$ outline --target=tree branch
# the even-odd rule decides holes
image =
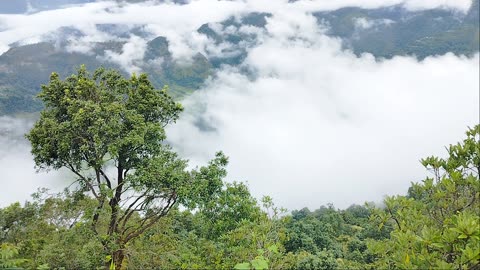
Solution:
[[[104,171],[100,168],[98,170],[100,173],[104,178],[107,184],[108,188],[112,189],[112,185],[110,180]]]
[[[142,222],[140,226],[135,230],[128,234],[125,238],[125,243],[138,236],[153,226],[159,219],[167,214],[176,202],[176,198],[177,196],[175,192],[173,192],[171,196],[169,198],[165,207],[155,215],[151,215],[151,216],[155,216],[154,218],[146,217]],[[150,219],[148,223],[146,221]]]
[[[99,197],[95,190],[95,189],[88,179],[86,178],[76,170],[75,169],[73,165],[67,162],[65,163],[69,166],[66,166],[66,167],[80,178],[87,186],[89,188],[96,199],[99,199]]]
[[[133,208],[138,201],[142,198],[146,196],[149,191],[148,189],[146,192],[139,196],[129,205],[124,214],[120,217],[118,221],[120,222],[125,218],[124,222],[123,220],[122,229],[123,229],[126,223],[130,217],[136,209],[137,208]]]

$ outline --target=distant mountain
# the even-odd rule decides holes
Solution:
[[[342,37],[345,48],[350,49],[357,55],[367,52],[379,57],[390,58],[396,55],[414,55],[421,59],[431,55],[440,55],[450,52],[460,55],[471,55],[479,50],[479,1],[475,0],[467,15],[451,10],[438,9],[410,12],[399,6],[376,9],[345,8],[330,12],[321,12],[314,14],[320,23],[329,26],[328,35]]]
[[[120,52],[124,42],[115,42],[97,43],[93,50],[94,54],[86,54],[74,52],[68,52],[52,42],[44,42],[35,44],[15,47],[0,55],[0,115],[27,112],[35,112],[41,110],[41,104],[35,99],[35,95],[40,91],[40,85],[47,83],[51,72],[58,72],[63,78],[75,72],[76,68],[84,63],[90,71],[100,66],[121,69],[117,64],[104,60],[105,51]],[[163,37],[158,37],[148,43],[143,61],[139,63],[140,68],[149,74],[151,80],[157,88],[161,88],[165,85],[169,85],[170,89],[174,96],[181,97],[200,87],[203,82],[212,72],[212,66],[206,57],[200,54],[194,56],[190,64],[177,64],[172,58],[168,46],[168,41]]]
[[[149,75],[151,80],[157,88],[161,88],[165,84],[169,86],[174,96],[181,97],[192,92],[194,90],[199,88],[207,78],[208,76],[212,75],[212,66],[208,59],[203,55],[198,53],[191,58],[191,63],[185,64],[178,64],[172,57],[166,37],[158,37],[148,42],[141,67],[141,69]]]
[[[459,55],[471,55],[479,51],[479,0],[474,0],[470,9],[466,14],[453,10],[437,9],[418,11],[410,11],[399,5],[386,8],[366,9],[352,7],[339,9],[334,11],[318,12],[313,14],[317,19],[319,25],[327,28],[327,35],[341,38],[344,48],[352,51],[357,55],[364,53],[370,53],[379,58],[391,58],[397,55],[406,55],[415,56],[419,59],[434,55],[442,55],[449,52]],[[200,27],[198,32],[206,35],[218,43],[224,42],[230,45],[224,50],[234,52],[231,57],[215,58],[210,60],[215,67],[224,64],[236,65],[241,63],[246,56],[245,47],[255,45],[256,39],[254,34],[249,35],[233,33],[224,30],[230,27],[238,27],[242,25],[250,25],[263,28],[270,14],[264,13],[249,13],[238,21],[233,18],[220,22],[220,31],[213,30],[210,24],[205,24]],[[242,41],[241,46],[237,45]]]
[[[37,44],[29,45],[13,48],[0,56],[0,114],[6,114],[24,112],[34,112],[41,109],[41,104],[33,98],[40,91],[40,85],[48,81],[49,76],[52,71],[57,71],[63,76],[70,74],[74,71],[74,67],[84,63],[90,68],[98,67],[102,64],[93,56],[77,53],[69,53],[57,50],[53,44],[47,43],[39,43]]]
[[[259,41],[256,33],[264,30],[271,14],[254,12],[238,17],[233,17],[221,22],[212,22],[200,26],[197,32],[211,39],[221,50],[194,55],[189,63],[179,63],[173,59],[169,46],[169,41],[164,37],[151,37],[141,26],[131,26],[112,24],[101,24],[96,26],[98,30],[119,38],[117,41],[89,44],[93,47],[89,53],[72,52],[67,49],[72,39],[77,39],[83,36],[83,32],[73,27],[64,27],[51,34],[44,37],[45,42],[29,45],[11,44],[12,48],[0,56],[0,115],[27,112],[35,112],[41,109],[41,105],[34,97],[40,89],[40,85],[47,82],[51,72],[56,71],[63,77],[73,73],[80,64],[86,64],[90,70],[100,66],[121,68],[117,63],[108,60],[107,52],[121,52],[127,38],[133,35],[149,40],[144,57],[134,64],[147,74],[158,89],[165,84],[169,85],[172,93],[178,98],[182,97],[201,87],[207,78],[223,65],[239,66],[248,54],[248,49],[256,46]],[[400,6],[374,9],[344,8],[333,11],[314,13],[319,27],[327,29],[326,35],[341,38],[344,48],[357,54],[370,53],[379,58],[390,58],[397,55],[414,55],[420,59],[433,55],[440,55],[450,52],[460,55],[471,55],[479,51],[479,0],[474,1],[468,13],[460,13],[452,10],[438,9],[418,11],[409,11]],[[23,8],[25,3],[36,8],[49,8],[68,4],[90,2],[90,0],[62,0],[36,1],[16,0],[14,1],[0,1],[0,12],[17,12]],[[259,31],[242,32],[237,30],[247,25]]]

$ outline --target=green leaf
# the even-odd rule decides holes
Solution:
[[[268,269],[268,263],[263,256],[259,256],[257,257],[251,261],[252,267],[256,270],[261,270]]]
[[[244,263],[239,263],[234,266],[234,269],[239,270],[249,270],[250,268],[250,263],[246,262]]]
[[[270,251],[276,254],[279,253],[277,245],[274,244],[268,247],[269,252]]]
[[[405,264],[408,264],[406,265],[410,264],[410,258],[408,254],[406,254],[405,259]]]

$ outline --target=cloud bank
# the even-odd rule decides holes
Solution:
[[[93,40],[100,40],[105,41],[114,38],[93,30],[97,24],[145,25],[147,31],[154,36],[164,35],[169,39],[173,56],[179,58],[192,56],[201,46],[195,32],[203,23],[223,21],[231,16],[253,12],[266,12],[275,14],[279,12],[289,11],[307,13],[331,10],[351,6],[366,8],[375,8],[396,5],[401,5],[410,10],[416,10],[436,8],[445,8],[454,9],[465,13],[471,5],[471,0],[365,0],[361,1],[351,0],[326,1],[320,0],[302,0],[291,2],[287,0],[246,0],[228,1],[206,0],[192,0],[185,4],[176,4],[172,2],[162,2],[148,1],[138,4],[120,4],[115,1],[101,1],[77,5],[68,5],[63,8],[23,14],[0,14],[0,54],[9,49],[11,43],[29,44],[38,42],[44,39],[44,36],[61,27],[74,27],[85,32]],[[191,40],[196,41],[192,46]]]
[[[280,205],[293,209],[306,206],[316,208],[323,204],[332,203],[339,207],[346,207],[350,204],[381,200],[383,196],[407,192],[410,182],[424,179],[427,174],[418,161],[430,155],[445,156],[444,146],[461,140],[467,127],[478,123],[479,107],[479,55],[470,59],[447,55],[428,58],[421,62],[411,57],[399,57],[377,62],[371,54],[360,57],[341,50],[339,40],[328,38],[318,31],[313,18],[307,15],[297,16],[289,12],[270,19],[263,42],[250,51],[243,67],[257,72],[257,77],[251,78],[233,69],[225,69],[202,90],[185,101],[186,112],[178,124],[169,130],[169,139],[187,157],[198,163],[205,162],[214,150],[223,150],[232,158],[229,170],[231,180],[247,180],[255,195],[269,194],[277,199]]]
[[[73,40],[70,50],[89,53],[91,42],[101,42],[119,39],[98,30],[97,24],[117,24],[129,27],[140,26],[146,34],[125,36],[121,52],[108,52],[104,57],[122,65],[129,71],[137,71],[136,62],[142,59],[146,42],[156,36],[167,36],[173,56],[178,59],[187,58],[199,51],[215,55],[225,54],[225,44],[217,44],[196,32],[201,25],[254,11],[272,13],[264,29],[249,27],[228,30],[257,34],[257,43],[246,47],[248,56],[240,67],[223,67],[202,89],[182,102],[187,109],[178,123],[168,130],[169,140],[182,155],[198,165],[206,162],[216,150],[223,150],[230,158],[228,180],[248,181],[255,196],[272,195],[279,205],[293,209],[306,206],[316,208],[325,203],[333,203],[338,207],[346,207],[350,204],[381,200],[384,195],[406,192],[410,182],[423,179],[427,173],[417,160],[430,155],[445,155],[444,146],[461,140],[467,127],[478,123],[479,102],[479,55],[469,58],[447,55],[427,58],[420,62],[411,57],[395,57],[390,60],[375,60],[373,56],[366,54],[360,57],[341,49],[341,41],[327,36],[311,14],[315,11],[336,9],[347,6],[371,8],[400,4],[412,10],[442,7],[466,11],[472,1],[466,0],[414,0],[318,1],[256,0],[234,1],[196,0],[184,5],[147,3],[118,5],[114,2],[98,2],[30,14],[0,15],[0,51],[6,51],[13,42],[28,43],[41,41],[60,27],[74,27],[85,34]],[[17,140],[32,123],[0,117],[0,167],[3,171],[2,179],[8,192],[2,192],[0,204],[25,199],[39,186],[65,186],[65,175],[52,173],[36,175],[26,140]]]
[[[31,199],[30,195],[38,189],[44,187],[56,192],[60,191],[72,182],[69,174],[65,172],[48,172],[36,173],[32,156],[30,154],[30,146],[24,135],[30,128],[33,124],[32,120],[0,116],[0,165],[1,171],[0,182],[2,186],[0,194],[0,208],[17,201],[22,202]]]

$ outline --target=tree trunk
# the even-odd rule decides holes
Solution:
[[[105,266],[106,270],[110,270],[114,269],[117,270],[121,270],[123,266],[123,264],[125,257],[124,249],[123,247],[118,250],[114,252],[113,253],[111,260],[107,262]],[[114,268],[111,267],[113,266]],[[113,265],[112,263],[113,261]]]
[[[123,262],[125,257],[124,250],[123,248],[120,249],[114,252],[114,254],[113,258],[115,266],[115,270],[121,270],[122,268]]]

